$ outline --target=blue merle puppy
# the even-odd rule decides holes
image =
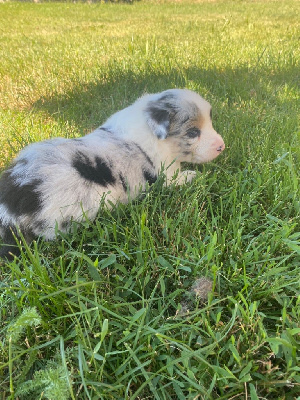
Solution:
[[[41,234],[46,240],[54,239],[56,229],[66,232],[70,229],[72,221],[80,221],[85,214],[93,221],[99,210],[100,201],[105,194],[105,202],[127,202],[129,196],[133,198],[150,183],[155,181],[161,169],[164,168],[167,185],[176,173],[178,185],[192,180],[195,175],[194,171],[180,171],[180,162],[204,163],[214,159],[225,149],[223,138],[213,129],[210,104],[194,92],[183,89],[171,89],[161,93],[144,95],[130,106],[112,115],[103,125],[84,137],[76,139],[56,138],[32,144],[23,149],[14,161],[2,174],[0,180],[0,233],[4,244],[1,249],[0,256],[10,258],[17,248],[15,238],[20,230],[28,243]]]

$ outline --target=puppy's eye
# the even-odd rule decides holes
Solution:
[[[200,136],[201,132],[198,128],[194,127],[193,128],[189,128],[186,133],[186,135],[190,138],[195,138]]]

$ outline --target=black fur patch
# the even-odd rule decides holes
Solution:
[[[82,177],[87,180],[98,184],[105,187],[109,185],[113,185],[116,181],[115,177],[114,177],[110,168],[104,160],[99,157],[95,157],[94,163],[84,154],[79,151],[73,161],[73,166]]]
[[[157,100],[149,102],[149,104],[146,111],[150,117],[157,125],[162,125],[165,129],[167,133],[170,128],[172,118],[176,113],[178,111],[176,106],[174,103],[174,96],[170,94],[166,94],[162,96]],[[159,139],[163,138],[157,135]]]
[[[145,158],[149,164],[150,164],[153,169],[154,169],[154,165],[153,162],[149,156],[139,145],[135,143],[135,145],[138,149],[140,153],[142,153]]]
[[[143,170],[143,175],[145,179],[149,184],[150,185],[154,183],[157,179],[157,175],[155,174],[151,171],[147,170]]]
[[[197,127],[192,127],[187,130],[186,135],[190,138],[194,138],[199,137],[201,133],[200,129],[196,128]]]
[[[160,125],[170,126],[170,112],[167,110],[163,109],[156,105],[153,105],[148,108],[148,112],[153,120],[157,122]]]
[[[41,183],[41,180],[36,179],[28,183],[23,185],[19,185],[11,175],[11,170],[7,170],[2,174],[0,182],[0,203],[4,204],[12,214],[17,215],[29,214],[33,214],[38,211],[39,211],[42,205],[41,198],[38,189]]]
[[[68,230],[69,229],[71,224],[71,220],[70,219],[62,221],[60,225],[61,225],[61,229],[66,230]]]
[[[170,111],[174,111],[174,113],[177,109],[177,107],[174,103],[174,101],[176,98],[177,97],[172,94],[165,94],[159,98],[158,103],[159,104]]]
[[[109,128],[102,126],[98,129],[100,129],[106,132],[111,133],[111,130]]]
[[[28,164],[28,160],[23,158],[20,159],[16,162],[13,163],[12,166],[13,167],[19,164],[23,165],[23,166]]]
[[[1,246],[0,253],[0,258],[5,259],[9,261],[13,260],[14,256],[14,255],[19,256],[20,254],[20,250],[17,245],[15,238],[10,228],[6,226],[2,239],[4,244]]]
[[[10,261],[16,256],[20,256],[20,249],[17,243],[18,241],[20,246],[21,243],[20,237],[16,227],[4,226],[2,225],[3,234],[2,239],[3,243],[5,243],[1,246],[0,253],[0,258],[6,259]],[[27,243],[30,243],[36,237],[31,230],[23,228],[25,227],[19,227],[21,233]]]
[[[126,193],[127,191],[127,186],[124,176],[120,173],[119,172],[119,177],[123,188]]]
[[[42,231],[46,229],[47,225],[47,221],[43,220],[39,220],[34,222],[34,229],[37,230]]]

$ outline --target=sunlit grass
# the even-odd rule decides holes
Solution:
[[[172,87],[186,87],[202,94],[213,106],[215,128],[224,138],[227,150],[215,162],[196,168],[200,173],[190,186],[165,188],[160,179],[146,196],[127,205],[120,205],[112,210],[102,210],[94,223],[85,220],[71,235],[58,235],[56,242],[46,243],[41,239],[24,249],[19,259],[0,266],[0,392],[3,399],[197,399],[295,399],[299,390],[299,265],[300,261],[299,198],[299,61],[297,1],[155,1],[123,4],[44,3],[38,4],[11,2],[0,4],[0,163],[1,169],[28,143],[54,136],[79,137],[99,125],[115,111],[126,106],[145,92],[156,92]],[[205,276],[212,290],[203,297],[197,297],[193,285]]]

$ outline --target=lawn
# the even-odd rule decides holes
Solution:
[[[3,2],[0,7],[0,170],[4,168],[25,144],[51,137],[80,137],[99,125],[116,110],[123,108],[146,92],[157,92],[174,87],[194,89],[213,105],[213,126],[224,138],[227,150],[212,163],[192,167],[199,172],[193,183],[180,187],[165,187],[161,177],[150,192],[129,204],[101,210],[96,222],[85,221],[68,235],[58,233],[56,242],[44,242],[41,238],[24,249],[20,257],[0,266],[0,399],[93,399],[156,399],[277,399],[292,400],[300,398],[300,323],[299,268],[300,263],[299,190],[299,2],[295,0],[255,0],[177,1],[144,0],[128,4]]]

